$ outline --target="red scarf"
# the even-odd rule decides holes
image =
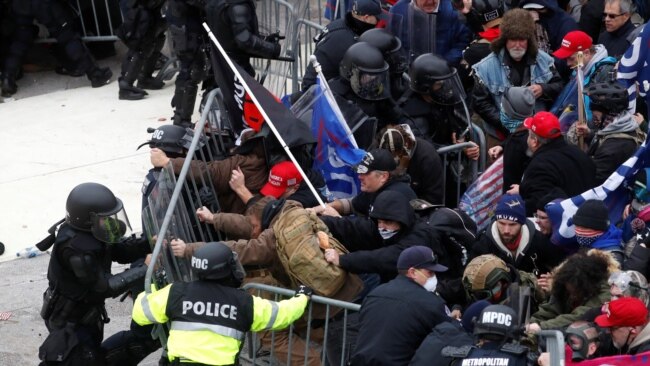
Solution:
[[[481,37],[491,42],[498,38],[500,35],[500,28],[496,27],[494,27],[478,33]]]
[[[505,246],[512,252],[516,252],[517,248],[518,249],[522,236],[521,231],[517,238],[510,243],[508,244],[504,243]]]

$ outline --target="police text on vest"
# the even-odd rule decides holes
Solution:
[[[195,314],[201,316],[205,315],[209,316],[227,318],[234,320],[236,320],[237,316],[237,307],[228,304],[210,303],[211,302],[206,303],[199,301],[195,302],[187,301],[183,301],[182,306],[182,312],[184,316],[190,310]]]

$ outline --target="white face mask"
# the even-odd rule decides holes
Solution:
[[[433,275],[435,276],[430,277],[429,276],[423,285],[422,285],[427,291],[431,292],[435,292],[436,290],[438,281],[437,280],[437,276]],[[417,272],[424,276],[426,275],[422,272],[418,270]]]
[[[437,276],[432,276],[434,277],[429,277],[426,281],[423,286],[427,291],[431,292],[435,292],[436,290],[438,281],[437,280]]]
[[[395,235],[396,233],[397,235],[398,230],[391,230],[385,229],[380,227],[379,229],[378,227],[378,231],[381,237],[385,240],[389,239]]]

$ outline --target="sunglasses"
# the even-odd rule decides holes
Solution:
[[[628,13],[613,14],[607,13],[603,13],[602,18],[603,16],[603,19],[609,18],[610,19],[615,19]]]

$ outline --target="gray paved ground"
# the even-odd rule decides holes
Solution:
[[[0,365],[36,365],[38,361],[38,348],[47,335],[47,331],[39,314],[42,301],[42,294],[47,286],[46,276],[49,259],[49,255],[45,254],[31,259],[21,259],[0,263],[0,312],[11,312],[9,320],[0,320]],[[107,299],[107,310],[111,321],[105,327],[105,338],[121,330],[128,329],[130,323],[131,301],[127,300],[121,304],[117,299]],[[160,356],[159,350],[144,361],[139,365],[157,365],[157,361]],[[115,266],[113,272],[120,272],[124,266]]]

